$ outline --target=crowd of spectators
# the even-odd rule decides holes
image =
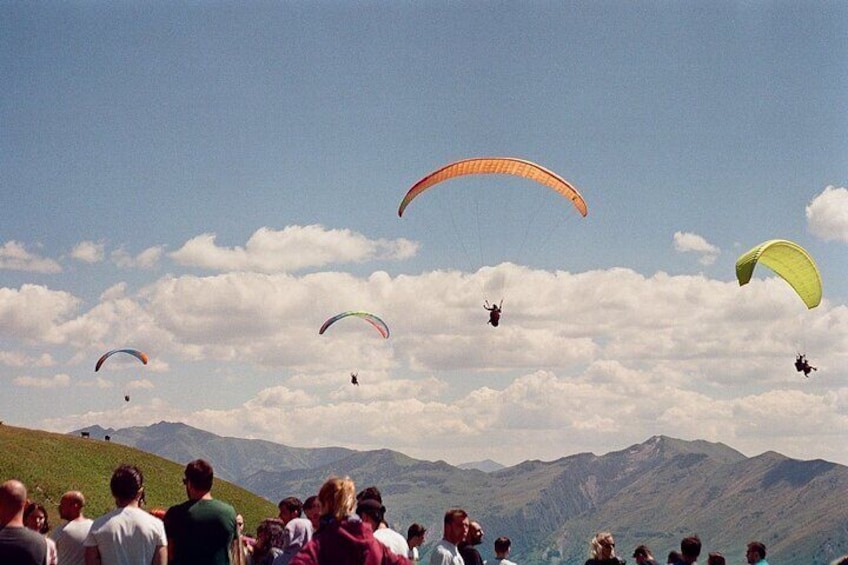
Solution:
[[[503,535],[494,540],[494,561],[484,561],[478,549],[485,537],[482,525],[461,508],[450,508],[444,514],[442,538],[431,548],[428,560],[422,560],[420,552],[428,529],[416,522],[408,527],[405,536],[390,527],[380,490],[374,485],[356,493],[354,482],[349,477],[330,477],[316,494],[303,501],[292,495],[278,502],[278,515],[260,521],[253,537],[244,532],[244,519],[231,505],[212,497],[213,470],[208,461],[197,459],[187,464],[184,473],[186,500],[165,510],[144,510],[144,475],[135,465],[120,465],[114,470],[109,484],[116,508],[93,520],[84,516],[85,496],[77,490],[67,491],[59,502],[59,516],[64,522],[51,530],[47,507],[29,498],[25,484],[13,478],[0,484],[0,565],[405,565],[425,562],[431,565],[517,565],[509,559],[512,541]],[[625,560],[618,556],[612,532],[603,531],[590,538],[586,565],[624,565]],[[669,553],[666,565],[697,565],[703,547],[697,534],[682,538],[679,549]],[[748,565],[767,565],[765,544],[753,540],[745,546]],[[645,544],[637,546],[632,553],[637,565],[660,565]],[[709,552],[706,565],[727,565],[722,552]],[[848,565],[848,555],[833,561],[831,565]]]

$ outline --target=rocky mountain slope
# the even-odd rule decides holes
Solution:
[[[771,561],[783,564],[823,564],[848,550],[848,468],[821,460],[797,461],[772,452],[749,458],[725,445],[657,436],[623,450],[599,456],[587,452],[548,462],[532,461],[490,472],[456,467],[443,462],[420,461],[389,450],[358,452],[341,448],[303,449],[254,440],[221,437],[180,424],[161,423],[149,427],[120,430],[87,429],[92,435],[108,433],[115,440],[183,463],[195,457],[207,457],[225,478],[275,502],[288,495],[305,497],[316,492],[321,483],[331,475],[350,475],[360,487],[376,485],[381,489],[391,525],[403,532],[411,522],[424,523],[429,529],[427,549],[440,538],[443,512],[453,506],[462,507],[483,524],[486,535],[480,553],[493,559],[492,540],[503,534],[513,539],[513,559],[523,564],[581,564],[585,559],[591,534],[606,529],[615,533],[619,555],[631,561],[632,548],[646,542],[659,558],[678,547],[680,538],[696,532],[704,542],[704,553],[721,550],[730,562],[744,563],[745,544],[755,538],[767,544]]]

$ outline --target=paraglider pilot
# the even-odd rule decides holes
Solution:
[[[359,385],[358,378],[358,373],[353,373],[353,371],[350,375],[351,379],[351,384],[354,385],[358,386]]]
[[[804,373],[805,377],[808,377],[811,371],[815,371],[818,369],[810,365],[806,359],[804,354],[798,354],[795,361],[795,365],[796,371]]]
[[[484,303],[484,307],[489,313],[489,319],[487,323],[492,325],[494,327],[498,327],[502,309],[502,304],[503,300],[501,300],[500,304],[494,304],[494,303],[490,306],[487,300]]]

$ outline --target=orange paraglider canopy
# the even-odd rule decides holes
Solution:
[[[582,216],[587,216],[587,209],[586,202],[577,190],[567,181],[555,173],[533,162],[521,159],[508,157],[498,158],[476,158],[461,160],[447,165],[425,176],[409,189],[399,206],[398,215],[402,217],[405,209],[413,199],[431,187],[443,181],[460,176],[483,174],[506,174],[526,178],[547,186],[563,196],[569,199]]]

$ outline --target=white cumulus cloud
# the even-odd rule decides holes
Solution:
[[[71,251],[71,257],[82,262],[93,264],[102,261],[105,256],[105,244],[103,243],[90,241],[84,241],[77,244]]]
[[[811,316],[799,317],[798,298],[780,277],[759,278],[741,288],[733,281],[660,273],[647,276],[630,269],[617,268],[576,273],[538,270],[507,263],[473,272],[437,271],[406,275],[323,272],[300,275],[233,272],[209,276],[165,276],[138,291],[121,284],[101,294],[100,303],[73,319],[53,315],[53,329],[37,333],[64,336],[64,348],[76,347],[75,363],[88,369],[107,344],[133,344],[151,354],[150,365],[110,365],[109,381],[74,381],[81,387],[119,386],[122,393],[149,383],[126,384],[143,376],[157,387],[177,376],[184,390],[204,390],[203,398],[151,399],[145,390],[133,390],[133,402],[100,412],[80,412],[47,421],[65,431],[93,423],[116,427],[177,420],[224,435],[265,439],[305,447],[341,445],[357,449],[392,448],[419,458],[460,462],[489,458],[511,464],[526,458],[554,458],[574,452],[621,449],[657,434],[722,442],[753,455],[770,448],[794,457],[845,458],[839,449],[848,435],[848,388],[841,386],[848,343],[848,307],[824,304]],[[360,318],[345,318],[321,336],[317,331],[325,319],[348,308],[376,312],[392,328],[387,340]],[[481,299],[504,296],[504,313],[498,329],[487,325]],[[804,345],[818,372],[806,380],[793,367],[795,352]],[[827,445],[814,441],[823,428],[831,431]],[[358,371],[360,386],[351,386],[348,374]],[[57,297],[41,292],[48,304]]]
[[[384,239],[372,240],[349,229],[327,229],[319,225],[289,226],[280,231],[265,227],[257,230],[248,240],[244,247],[220,247],[215,243],[216,235],[209,233],[198,236],[188,241],[178,250],[170,254],[171,258],[182,265],[193,266],[220,271],[252,271],[264,273],[281,273],[339,263],[360,263],[371,260],[402,260],[415,256],[419,244],[405,239],[389,240]]]
[[[704,265],[709,265],[713,264],[720,253],[720,249],[716,246],[707,242],[707,240],[701,236],[693,233],[677,231],[673,237],[673,243],[676,251],[684,253],[695,253],[700,255],[699,262]]]
[[[60,343],[65,340],[59,325],[66,321],[71,314],[75,313],[80,303],[79,299],[64,291],[53,291],[41,285],[24,284],[20,289],[0,288],[0,336],[7,336],[32,342],[42,342]]]
[[[62,271],[60,264],[52,259],[41,257],[27,250],[23,244],[15,241],[7,241],[0,249],[0,269],[42,273],[50,274],[54,273],[58,273]]]
[[[806,208],[807,227],[811,234],[825,241],[840,241],[848,244],[848,189],[841,187],[828,186],[822,193],[816,196]]]

